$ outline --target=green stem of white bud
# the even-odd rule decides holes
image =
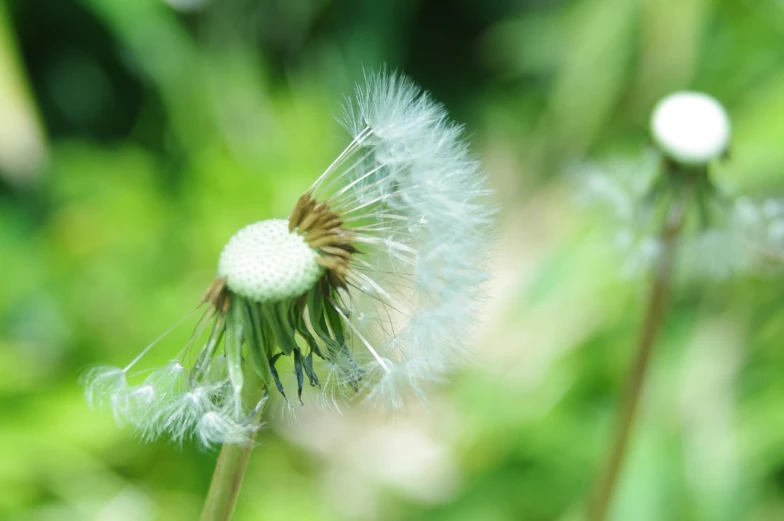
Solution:
[[[619,408],[619,417],[613,443],[604,472],[600,478],[596,494],[588,513],[587,521],[603,521],[607,518],[623,461],[625,457],[640,398],[650,363],[651,356],[660,331],[663,325],[672,285],[678,239],[682,230],[686,211],[695,187],[691,183],[677,190],[675,199],[670,203],[663,227],[660,234],[661,251],[653,271],[650,291],[635,358],[631,367]]]

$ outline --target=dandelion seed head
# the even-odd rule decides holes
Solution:
[[[393,409],[404,404],[401,393],[422,397],[422,383],[436,380],[461,363],[481,295],[480,286],[487,277],[486,260],[493,238],[494,209],[480,164],[472,158],[463,139],[463,129],[450,121],[443,107],[401,75],[379,73],[369,76],[356,93],[356,101],[346,108],[345,126],[353,133],[356,148],[351,157],[362,159],[361,167],[353,168],[352,158],[345,161],[345,173],[336,172],[335,177],[343,176],[352,190],[343,192],[333,208],[337,212],[359,214],[376,227],[354,232],[362,253],[352,265],[356,272],[351,276],[349,328],[354,328],[354,354],[367,342],[375,353],[369,357],[356,356],[364,370],[363,386],[373,398]]]
[[[316,255],[300,235],[289,231],[288,221],[281,219],[271,219],[246,226],[232,236],[222,251],[218,266],[218,274],[226,278],[226,284],[230,290],[253,301],[260,302],[278,301],[299,296],[311,288],[322,275],[323,269],[316,261]]]
[[[678,163],[685,165],[697,166],[704,165],[722,156],[728,150],[731,131],[729,118],[724,108],[715,98],[703,93],[686,91],[672,94],[659,101],[652,114],[650,125],[652,138],[664,155]]]
[[[389,410],[404,407],[409,397],[424,400],[429,385],[439,381],[463,360],[482,295],[481,286],[487,276],[487,258],[492,245],[495,210],[483,171],[464,143],[462,127],[449,121],[445,109],[403,76],[383,73],[369,75],[346,110],[344,122],[352,141],[293,206],[288,218],[263,221],[244,227],[231,237],[220,255],[216,277],[201,300],[205,311],[176,361],[150,374],[141,386],[113,394],[122,400],[118,416],[131,423],[145,441],[166,435],[178,443],[192,438],[207,446],[223,443],[249,443],[258,427],[258,406],[245,402],[248,395],[278,393],[291,411],[305,392],[318,392],[317,402],[339,410],[342,400],[378,404]],[[282,369],[293,366],[296,388],[280,379]],[[104,385],[93,384],[90,395],[103,394]],[[112,371],[94,381],[111,380]],[[155,342],[128,366],[136,364]]]

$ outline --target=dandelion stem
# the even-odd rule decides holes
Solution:
[[[200,521],[228,521],[231,517],[250,456],[253,444],[225,444],[220,452]]]
[[[200,521],[230,521],[233,512],[254,443],[255,434],[248,442],[240,444],[224,444],[219,455],[201,515]],[[249,421],[259,422],[265,401],[259,397],[265,392],[260,379],[250,367],[251,363],[245,365],[249,368],[245,371],[246,391],[243,395],[243,402],[253,408]]]
[[[601,476],[596,494],[588,513],[588,521],[604,521],[607,517],[622,464],[627,451],[628,443],[638,407],[639,400],[645,380],[652,352],[666,314],[672,284],[677,242],[683,225],[685,206],[692,190],[691,186],[680,187],[669,209],[660,236],[661,251],[653,270],[651,286],[636,355],[632,364],[619,408],[619,417],[613,443],[604,472]],[[674,175],[679,172],[667,172]]]

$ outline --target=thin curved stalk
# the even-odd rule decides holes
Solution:
[[[641,394],[645,381],[652,353],[666,314],[671,290],[678,239],[683,225],[685,206],[691,191],[688,187],[678,194],[669,209],[660,237],[662,248],[653,272],[653,278],[637,349],[622,398],[614,440],[605,469],[600,479],[596,495],[589,509],[587,521],[604,521],[607,517],[622,464],[625,457]]]

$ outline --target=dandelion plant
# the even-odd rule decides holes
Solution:
[[[653,351],[664,321],[676,269],[682,256],[688,258],[691,251],[707,234],[715,234],[726,222],[723,210],[727,204],[708,175],[711,165],[726,155],[729,147],[731,131],[729,116],[718,101],[706,94],[695,92],[681,92],[670,95],[659,102],[653,111],[650,122],[651,137],[658,151],[658,167],[647,183],[636,185],[644,190],[627,200],[626,193],[604,177],[590,178],[590,186],[623,209],[619,214],[630,222],[628,236],[640,236],[646,262],[636,264],[649,268],[650,284],[647,303],[639,334],[637,348],[621,400],[617,427],[606,466],[599,478],[596,494],[588,510],[588,521],[604,521],[607,517],[627,448]]]
[[[462,139],[462,129],[448,120],[445,110],[402,75],[382,73],[369,75],[345,108],[343,121],[353,140],[296,202],[287,219],[271,219],[247,225],[230,238],[219,257],[216,274],[197,309],[202,313],[193,336],[168,365],[143,374],[137,369],[145,354],[160,343],[156,340],[125,367],[98,367],[85,375],[86,397],[91,404],[109,406],[118,420],[131,425],[145,441],[165,436],[179,442],[193,439],[205,446],[223,445],[203,514],[202,520],[229,520],[264,406],[273,393],[289,403],[301,400],[307,386],[324,402],[359,401],[395,409],[405,405],[407,395],[423,398],[427,384],[444,376],[460,359],[470,333],[486,271],[487,241],[494,218],[485,177]],[[290,359],[297,388],[286,388],[280,376],[280,361]]]

